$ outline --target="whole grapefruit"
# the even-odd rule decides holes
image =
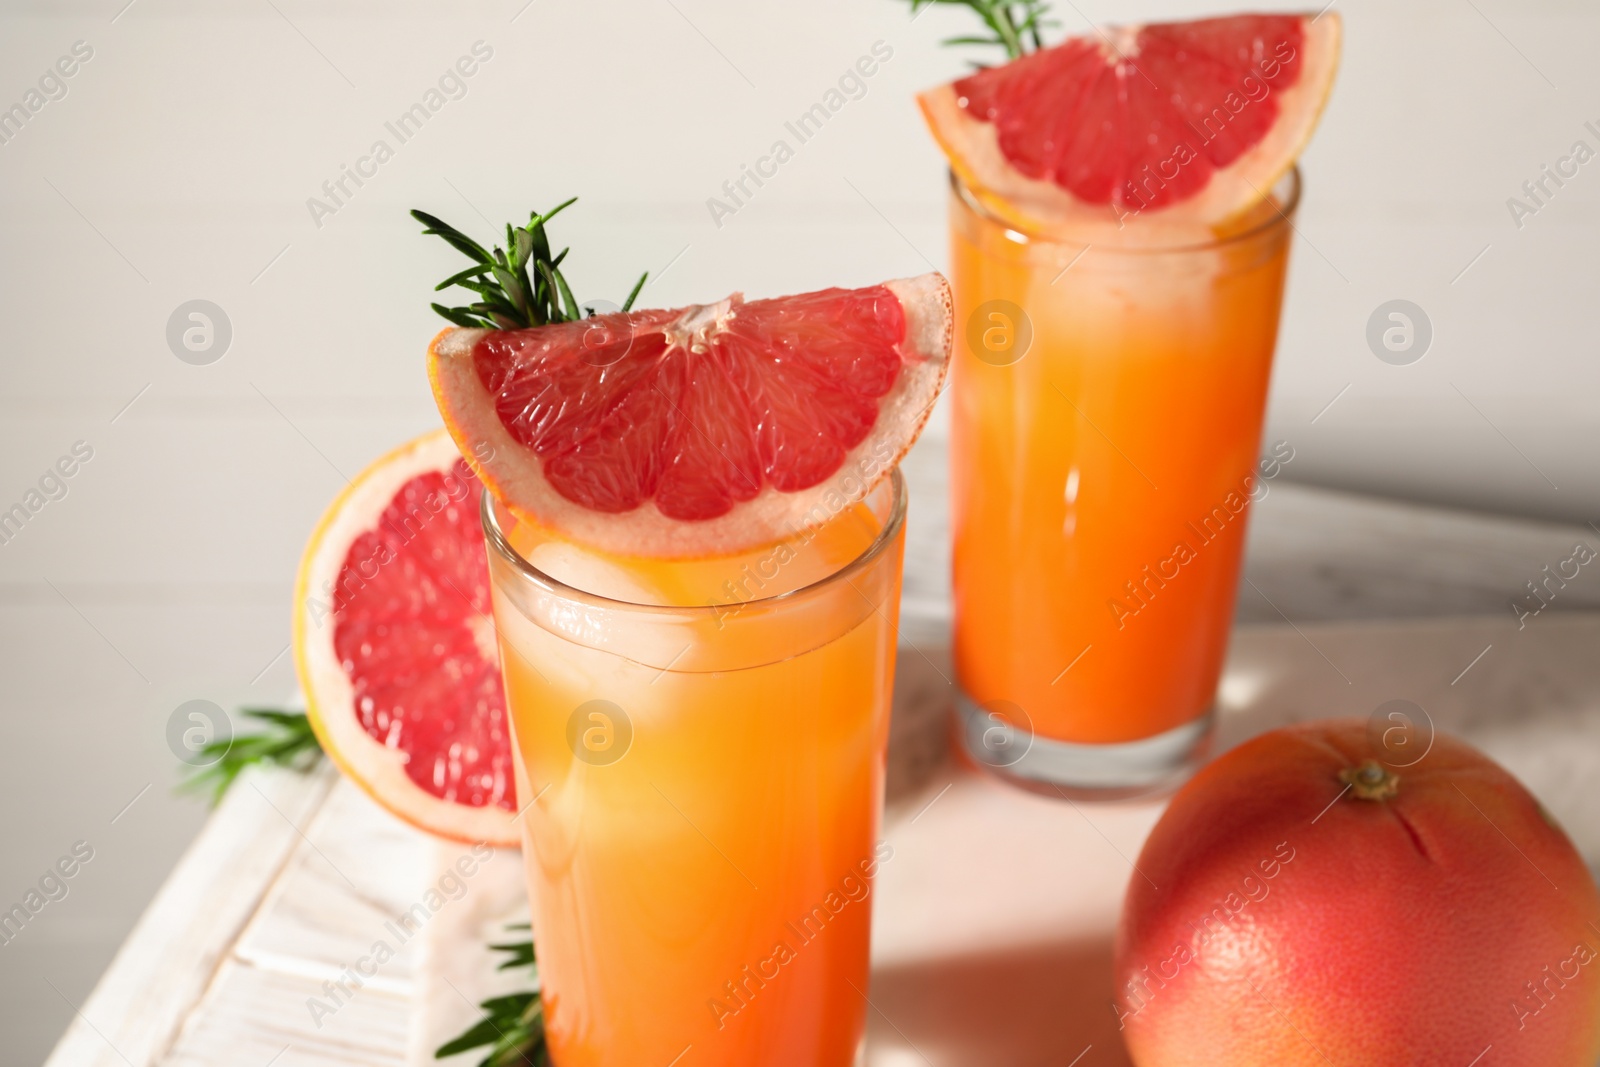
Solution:
[[[1115,1014],[1138,1067],[1248,1067],[1364,1067],[1380,1063],[1458,1067],[1594,1067],[1600,1055],[1600,893],[1574,846],[1529,792],[1508,773],[1465,743],[1438,735],[1422,759],[1402,768],[1362,721],[1311,722],[1267,733],[1228,752],[1196,775],[1174,798],[1145,845],[1130,886],[1117,937]]]

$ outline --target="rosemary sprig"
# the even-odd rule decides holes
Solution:
[[[210,802],[215,805],[243,770],[251,765],[275,765],[307,769],[321,758],[321,748],[305,714],[265,708],[244,708],[241,713],[266,725],[260,732],[213,740],[200,749],[201,763],[178,787],[180,791],[190,792],[211,791]]]
[[[438,314],[458,326],[503,329],[525,328],[586,318],[559,267],[571,249],[552,254],[545,224],[578,199],[574,196],[545,213],[531,213],[528,224],[519,228],[506,224],[505,247],[495,245],[491,251],[437,217],[417,209],[410,212],[413,218],[424,224],[424,234],[439,236],[474,262],[472,266],[449,277],[434,288],[437,292],[455,286],[477,293],[479,299],[464,307],[448,307],[435,302],[431,306]],[[648,277],[647,271],[637,282],[621,310],[629,311]]]
[[[438,1049],[434,1058],[442,1059],[489,1045],[489,1052],[476,1067],[549,1067],[550,1061],[543,1028],[543,1012],[534,947],[531,940],[492,944],[488,948],[508,954],[496,969],[502,971],[524,967],[530,969],[534,990],[484,1000],[479,1006],[486,1015],[467,1030]],[[507,929],[529,929],[528,924],[514,924]]]
[[[1049,3],[1039,0],[911,0],[913,15],[934,4],[947,4],[970,7],[981,17],[992,36],[963,35],[946,39],[943,43],[947,45],[972,45],[997,46],[1004,49],[1008,59],[1014,59],[1043,47],[1041,29],[1057,25],[1048,17]]]

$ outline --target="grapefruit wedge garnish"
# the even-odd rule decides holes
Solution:
[[[914,440],[941,390],[953,331],[950,290],[942,276],[931,274],[853,290],[836,289],[748,302],[737,294],[715,304],[605,315],[520,329],[448,329],[429,346],[429,371],[440,412],[463,454],[473,456],[479,476],[522,520],[560,531],[563,536],[620,555],[695,559],[730,554],[774,542],[825,520],[886,477]]]
[[[490,609],[487,563],[479,514],[480,484],[446,433],[438,430],[395,450],[365,469],[325,512],[304,552],[296,584],[293,646],[311,724],[328,756],[378,803],[415,826],[452,839],[506,846],[518,844],[514,782],[504,694]]]
[[[1108,27],[973,74],[919,96],[924,115],[956,174],[986,208],[1044,231],[1124,226],[1134,217],[1146,228],[1221,227],[1265,198],[1304,150],[1331,92],[1340,53],[1340,16],[1327,12],[1319,17],[1291,14],[1251,14],[1189,22]]]

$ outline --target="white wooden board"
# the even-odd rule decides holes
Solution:
[[[396,822],[326,767],[311,776],[255,772],[242,779],[208,823],[61,1040],[48,1067],[217,1063],[287,1067],[428,1062],[430,1050],[473,1018],[473,1002],[507,989],[483,947],[521,907],[516,854],[500,854],[402,944],[390,928],[434,887],[455,853]],[[1526,781],[1573,834],[1591,866],[1600,866],[1600,810],[1589,799],[1600,768],[1600,598],[1586,570],[1538,615],[1519,622],[1510,605],[1545,564],[1565,558],[1577,540],[1600,547],[1600,532],[1581,526],[1490,517],[1276,483],[1253,517],[1236,634],[1219,695],[1222,746],[1284,722],[1333,715],[1366,716],[1389,698],[1416,701],[1439,726],[1475,741]],[[1129,867],[1161,804],[1075,805],[1047,801],[950,768],[944,740],[949,693],[947,544],[942,456],[922,448],[905,465],[913,492],[885,830],[897,851],[876,892],[871,1066],[1066,1063],[1083,1052],[1079,1067],[1119,1062],[1116,1041],[1106,1033],[1110,930]],[[395,952],[336,1001],[327,983],[347,982],[382,940]]]
[[[515,853],[496,855],[390,959],[328,1015],[311,1011],[310,1000],[331,1001],[325,985],[353,966],[432,885],[455,853],[391,819],[351,786],[322,771],[308,777],[253,775],[225,802],[68,1033],[48,1066],[222,1064],[288,1067],[419,1066],[437,1041],[473,1018],[470,1002],[507,989],[483,946],[518,911],[519,873]],[[874,970],[869,1035],[870,1067],[1065,1064],[1081,1054],[1078,1067],[1124,1063],[1109,1015],[1111,930],[1131,864],[1162,803],[1074,804],[1044,799],[953,767],[941,757],[945,657],[902,649],[885,837],[896,847],[875,892]],[[1519,775],[1567,827],[1592,867],[1600,864],[1600,815],[1588,799],[1600,760],[1600,615],[1568,614],[1517,631],[1511,618],[1252,626],[1238,630],[1222,689],[1221,745],[1281,723],[1329,715],[1367,715],[1387,698],[1413,699],[1441,728],[1468,737]]]

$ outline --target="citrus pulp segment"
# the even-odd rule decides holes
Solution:
[[[382,806],[414,825],[447,838],[505,846],[517,843],[515,791],[503,688],[491,618],[484,540],[479,520],[480,485],[446,433],[437,430],[391,452],[363,471],[327,509],[304,552],[296,585],[292,644],[312,726],[329,758]]]
[[[1330,94],[1340,52],[1341,24],[1337,13],[1319,15],[1243,15],[1190,22],[1104,28],[928,91],[918,100],[957,177],[993,212],[1039,232],[1081,231],[1090,240],[1111,235],[1160,243],[1191,239],[1187,232],[1217,227],[1264,200],[1305,148]]]
[[[942,276],[931,274],[854,290],[832,289],[796,296],[746,302],[739,293],[713,305],[606,315],[523,330],[448,329],[436,337],[429,351],[430,380],[447,426],[486,484],[522,520],[550,528],[577,542],[622,555],[680,559],[730,555],[819,525],[862,497],[893,468],[921,430],[944,380],[952,334],[951,296]]]

